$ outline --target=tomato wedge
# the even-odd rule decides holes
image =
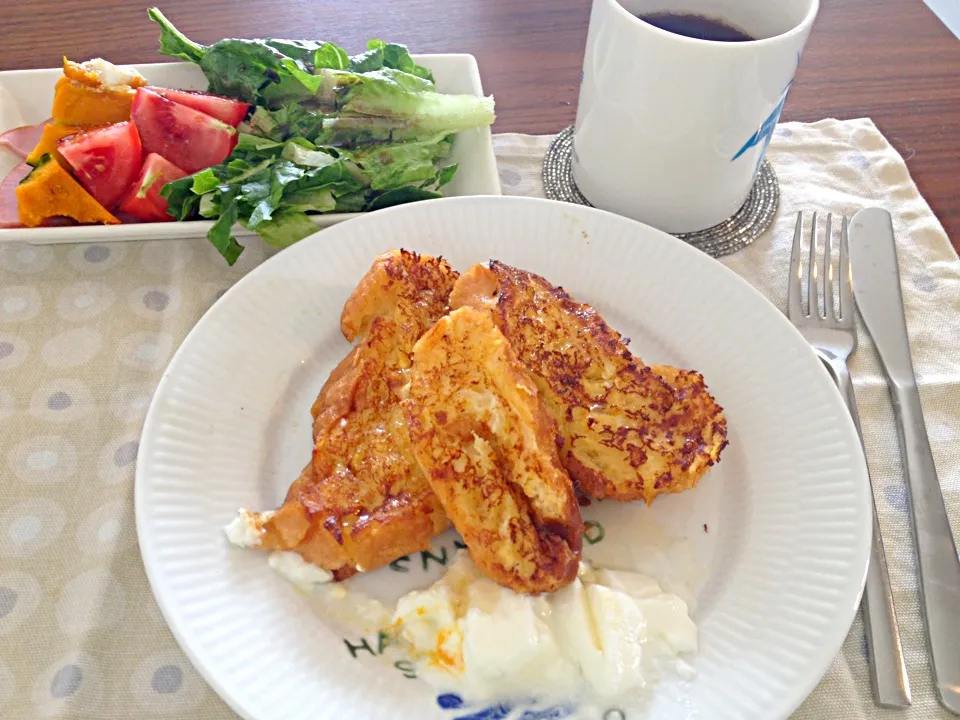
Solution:
[[[130,114],[140,134],[144,152],[159,154],[189,175],[225,160],[238,142],[236,129],[204,113],[163,97],[155,92],[141,87],[137,91]]]
[[[136,178],[142,164],[142,150],[140,137],[134,123],[125,121],[70,136],[58,142],[57,149],[69,165],[80,184],[107,210],[113,209]]]
[[[151,153],[146,156],[138,179],[119,206],[120,211],[145,221],[171,221],[175,219],[167,214],[168,201],[159,193],[163,186],[170,182],[186,176],[184,171],[156,153]]]
[[[251,104],[221,96],[202,92],[173,89],[151,86],[145,88],[170,100],[202,112],[236,128],[247,114]]]

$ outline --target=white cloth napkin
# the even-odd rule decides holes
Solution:
[[[908,328],[929,436],[955,536],[960,535],[960,263],[942,227],[914,185],[904,161],[869,119],[841,121],[830,119],[811,124],[789,123],[779,125],[767,153],[781,184],[780,209],[770,228],[749,247],[720,261],[752,283],[782,311],[786,306],[787,274],[797,211],[852,215],[864,207],[881,206],[893,213]],[[919,603],[914,554],[895,427],[884,375],[871,340],[860,324],[860,346],[851,363],[863,429],[914,700],[907,712],[883,710],[873,704],[862,624],[858,616],[841,651],[821,683],[796,713],[795,720],[898,718],[906,720],[955,717],[938,704],[932,684]],[[504,193],[543,196],[540,165],[551,138],[507,134],[494,138]]]

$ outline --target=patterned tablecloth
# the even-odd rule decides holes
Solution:
[[[133,479],[140,429],[154,388],[175,347],[220,294],[268,255],[257,240],[232,269],[202,240],[59,246],[0,245],[0,718],[26,720],[44,717],[115,719],[166,717],[217,720],[235,717],[199,677],[179,649],[156,608],[138,555],[133,514]],[[753,246],[722,261],[756,286],[779,307],[784,307],[788,257],[795,211],[817,209],[850,214],[868,205],[882,205],[894,211],[908,320],[929,432],[953,527],[960,530],[960,263],[941,227],[912,182],[906,165],[869,120],[780,125],[768,151],[781,183],[781,208],[773,226]],[[858,618],[827,676],[796,714],[795,718],[948,718],[934,697],[922,630],[912,546],[894,425],[886,388],[872,344],[864,333],[852,366],[914,693],[914,707],[906,713],[879,710],[871,702],[862,626]],[[551,138],[501,134],[494,139],[505,194],[541,196],[540,162]]]

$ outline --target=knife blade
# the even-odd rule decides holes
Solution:
[[[849,230],[849,250],[855,299],[862,318],[873,340],[889,382],[908,490],[909,505],[918,560],[919,587],[934,680],[941,703],[953,713],[960,713],[960,563],[927,435],[909,345],[892,220],[888,212],[877,207],[859,211],[852,220]]]

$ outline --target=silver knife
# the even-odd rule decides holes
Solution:
[[[892,220],[888,211],[873,208],[860,211],[854,216],[849,229],[849,248],[855,298],[861,315],[875,344],[888,379],[896,418],[918,559],[919,584],[934,680],[942,705],[960,715],[960,563],[927,435],[911,357],[903,305]]]

